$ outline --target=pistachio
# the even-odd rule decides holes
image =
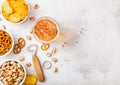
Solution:
[[[25,76],[24,70],[21,64],[15,61],[9,61],[4,63],[3,63],[0,70],[1,71],[0,74],[0,81],[5,85],[19,85],[19,84],[24,78],[24,74]],[[19,83],[14,83],[17,82]]]
[[[5,30],[6,28],[6,26],[5,25],[1,25],[1,29]]]
[[[33,29],[31,28],[30,30],[30,34],[32,34],[33,33]]]
[[[38,9],[39,7],[39,5],[37,4],[35,4],[34,9]]]
[[[35,19],[35,17],[30,17],[30,21],[34,21]]]
[[[51,53],[47,53],[46,55],[47,57],[51,57],[53,55]]]
[[[54,62],[57,62],[57,58],[52,58],[53,63]]]
[[[29,40],[33,39],[30,37],[32,36],[27,35],[26,38]]]
[[[53,70],[55,73],[58,72],[58,68],[56,67],[54,67]]]
[[[56,52],[56,48],[53,48],[52,50],[52,54],[55,54]]]
[[[26,64],[27,67],[30,67],[31,65],[30,61],[29,63],[28,61]]]
[[[22,55],[20,58],[19,56],[19,61],[24,61],[25,59],[24,55],[23,57]]]

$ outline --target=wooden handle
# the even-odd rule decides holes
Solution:
[[[33,65],[34,63],[34,68],[36,72],[37,77],[40,82],[43,82],[45,79],[43,71],[39,60],[37,56],[35,54],[33,57],[32,55]]]

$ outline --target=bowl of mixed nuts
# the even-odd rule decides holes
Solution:
[[[7,60],[1,64],[0,67],[0,83],[3,85],[22,85],[24,82],[26,78],[26,69],[25,68],[19,61],[15,60]]]

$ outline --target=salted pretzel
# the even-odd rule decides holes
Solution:
[[[21,52],[21,48],[19,44],[15,44],[14,47],[13,51],[15,55],[16,54],[17,54]]]
[[[22,48],[24,47],[26,42],[25,41],[23,38],[19,38],[18,41],[18,43],[21,49]]]
[[[51,44],[47,43],[48,44],[44,43],[41,45],[41,49],[44,51],[48,50],[50,46],[50,45]]]
[[[12,46],[12,39],[10,35],[6,32],[2,30],[0,30],[0,56],[3,55],[9,51]]]

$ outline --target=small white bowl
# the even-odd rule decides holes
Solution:
[[[59,35],[60,32],[59,27],[56,21],[57,20],[55,20],[52,18],[45,16],[46,17],[41,17],[35,21],[35,22],[33,26],[33,35],[37,41],[38,41],[42,43],[50,43],[55,41]],[[34,35],[34,26],[37,25],[35,24],[41,20],[42,19],[48,19],[52,21],[56,24],[57,30],[58,32],[54,39],[53,39],[49,41],[40,40],[36,35],[35,33]]]
[[[14,43],[14,39],[12,35],[7,31],[2,29],[0,29],[0,30],[4,31],[9,34],[12,40],[12,46],[9,51],[4,54],[1,56],[0,57],[6,56],[11,53],[12,49],[13,51]]]
[[[17,62],[22,65],[23,69],[25,74],[24,73],[24,77],[22,81],[22,83],[21,81],[19,85],[23,85],[24,82],[26,78],[26,70],[23,64],[17,60],[9,59],[4,61],[3,61],[0,66],[4,63],[8,61],[13,61]],[[0,80],[0,85],[4,85],[3,84]]]
[[[1,15],[2,15],[2,17],[4,20],[9,23],[12,23],[12,24],[20,24],[27,20],[30,14],[30,6],[27,0],[24,0],[28,6],[28,15],[22,21],[15,23],[9,21],[9,20],[8,20],[4,16],[2,12],[2,7],[1,7]],[[4,2],[4,1],[3,1]],[[2,5],[1,6],[2,6]]]

